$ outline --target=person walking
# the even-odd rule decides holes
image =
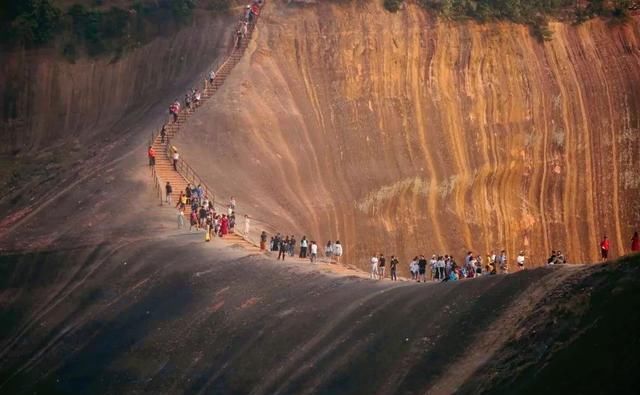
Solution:
[[[516,262],[520,270],[524,270],[525,266],[525,256],[523,251],[520,251],[520,252],[516,259]]]
[[[244,216],[244,223],[243,230],[243,234],[247,237],[249,236],[250,226],[250,218],[246,213]]]
[[[307,242],[306,237],[304,235],[300,243],[300,252],[299,257],[305,259],[307,256],[308,240]]]
[[[386,278],[385,277],[386,261],[386,259],[383,254],[380,254],[378,261],[379,278],[382,279]]]
[[[200,104],[201,100],[201,93],[197,88],[194,94],[194,104],[195,108],[198,108]]]
[[[639,252],[640,250],[640,238],[638,232],[636,231],[633,236],[631,240],[631,251],[634,252]]]
[[[156,155],[155,151],[152,146],[149,146],[148,148],[148,152],[149,166],[153,167],[154,166],[155,166],[156,159]]]
[[[248,32],[248,23],[247,21],[243,21],[241,26],[242,38],[247,38]]]
[[[220,230],[220,237],[223,237],[228,234],[229,230],[229,221],[228,217],[224,214],[223,214],[221,219]]]
[[[418,281],[419,283],[422,279],[422,282],[426,282],[426,273],[427,261],[424,255],[420,255],[420,257],[418,261]]]
[[[289,239],[287,235],[286,239],[280,239],[279,242],[278,251],[279,251],[277,259],[278,260],[282,259],[284,262]]]
[[[333,254],[335,258],[336,262],[336,263],[340,263],[340,259],[343,254],[343,248],[339,240],[337,240],[334,246],[334,250]]]
[[[446,273],[446,264],[445,260],[443,256],[439,256],[437,262],[437,268],[438,280],[442,281],[445,279]]]
[[[295,253],[296,240],[294,235],[291,235],[290,239],[289,248],[289,253],[290,257],[294,257]]]
[[[605,235],[602,240],[600,244],[601,255],[602,261],[606,261],[608,258],[609,251],[610,247],[610,243],[606,235]]]
[[[330,261],[333,254],[333,247],[331,241],[327,241],[327,243],[325,247],[325,257],[327,257]]]
[[[179,159],[179,155],[178,151],[176,147],[173,147],[173,165],[174,171],[178,172],[177,166]]]
[[[196,211],[191,211],[190,216],[190,226],[189,230],[191,233],[194,227],[197,230],[199,230],[199,223]]]
[[[378,258],[375,254],[371,257],[370,261],[371,267],[370,278],[373,279],[378,279]]]
[[[397,268],[399,261],[394,255],[391,256],[390,265],[390,270],[391,280],[393,281],[397,281]]]
[[[183,211],[186,206],[187,200],[186,201],[186,196],[183,191],[182,193],[181,191],[176,207],[183,209]]]
[[[165,200],[170,206],[172,203],[172,194],[173,190],[171,185],[170,182],[167,181],[166,185],[165,186],[166,196]]]
[[[171,104],[169,108],[169,111],[173,118],[173,123],[176,123],[178,119],[178,115],[180,110],[180,105],[178,100],[176,99],[175,98],[174,103]]]
[[[436,277],[437,263],[436,255],[434,253],[431,258],[429,262],[430,280],[434,281]]]
[[[505,250],[502,250],[500,255],[497,259],[497,263],[500,269],[502,275],[503,274],[508,274],[508,263],[507,259],[506,252]]]
[[[201,206],[198,211],[200,222],[201,226],[204,227],[206,223],[208,216],[207,210],[206,210],[204,206]]]
[[[235,40],[236,40],[235,44],[235,48],[238,49],[241,47],[242,41],[242,30],[243,29],[239,28],[238,29],[236,32],[236,36]]]
[[[418,256],[415,256],[409,265],[409,269],[411,274],[411,280],[418,280]]]
[[[263,230],[261,233],[260,238],[260,250],[265,252],[266,248],[267,239],[267,235],[266,231]]]
[[[318,250],[318,246],[315,241],[311,241],[310,250],[310,259],[311,263],[316,263],[317,259]]]
[[[177,215],[178,225],[178,229],[180,229],[184,228],[184,207],[179,207],[178,210]]]
[[[161,143],[164,144],[166,136],[166,125],[167,124],[163,125],[160,133],[161,139]]]

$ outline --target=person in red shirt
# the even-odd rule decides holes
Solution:
[[[634,252],[639,252],[640,250],[640,237],[637,231],[636,231],[633,236],[631,241],[632,241],[631,247],[631,251]]]
[[[606,234],[600,244],[601,254],[602,261],[606,261],[608,258],[608,254],[610,246],[609,240],[608,239]]]
[[[156,157],[155,151],[152,146],[149,146],[148,151],[149,162],[149,166],[154,166],[155,164],[155,155]]]

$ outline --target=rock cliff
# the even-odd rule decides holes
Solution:
[[[450,253],[460,257],[468,249],[482,254],[505,247],[512,258],[524,249],[533,263],[540,264],[552,249],[562,249],[573,263],[597,260],[599,238],[606,233],[612,241],[612,255],[628,253],[630,235],[640,221],[640,23],[637,15],[624,25],[610,25],[598,19],[578,26],[552,22],[553,40],[541,44],[526,27],[507,23],[446,22],[413,5],[396,14],[387,13],[378,2],[331,3],[292,9],[274,1],[264,10],[253,49],[215,98],[192,120],[178,142],[189,159],[223,199],[234,194],[250,214],[266,217],[286,233],[305,233],[321,243],[338,238],[346,245],[349,261],[363,263],[372,252],[400,255],[404,262],[417,253]]]

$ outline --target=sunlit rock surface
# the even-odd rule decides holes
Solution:
[[[184,151],[185,157],[217,192],[219,201],[234,195],[251,215],[269,220],[279,231],[312,237],[322,244],[340,238],[350,262],[363,266],[371,253],[398,254],[404,263],[416,254],[449,253],[461,258],[468,249],[480,254],[505,248],[512,260],[520,249],[526,251],[532,264],[540,264],[552,249],[561,249],[573,263],[597,260],[599,239],[606,233],[612,241],[612,256],[629,252],[631,235],[640,218],[640,22],[636,16],[623,26],[596,20],[577,26],[552,22],[553,40],[540,44],[526,27],[507,23],[492,24],[460,23],[437,20],[414,5],[395,15],[385,12],[379,2],[326,4],[288,8],[274,1],[264,10],[253,46],[216,97],[193,117],[177,143]]]

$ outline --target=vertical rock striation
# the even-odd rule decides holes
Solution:
[[[405,262],[417,253],[450,253],[460,258],[467,248],[482,254],[505,247],[512,259],[522,249],[539,265],[552,249],[562,249],[573,263],[597,260],[599,238],[605,233],[611,238],[614,257],[629,252],[628,240],[640,221],[640,21],[636,16],[625,25],[612,26],[598,19],[579,26],[553,23],[554,40],[540,44],[524,26],[509,24],[451,23],[437,20],[415,5],[397,14],[386,13],[376,1],[369,4],[321,4],[306,8],[288,8],[276,3],[266,7],[253,48],[214,99],[193,118],[180,142],[186,155],[222,197],[235,194],[251,214],[266,218],[285,232],[308,233],[321,243],[338,238],[346,245],[349,262],[363,262],[370,253],[398,254]]]

